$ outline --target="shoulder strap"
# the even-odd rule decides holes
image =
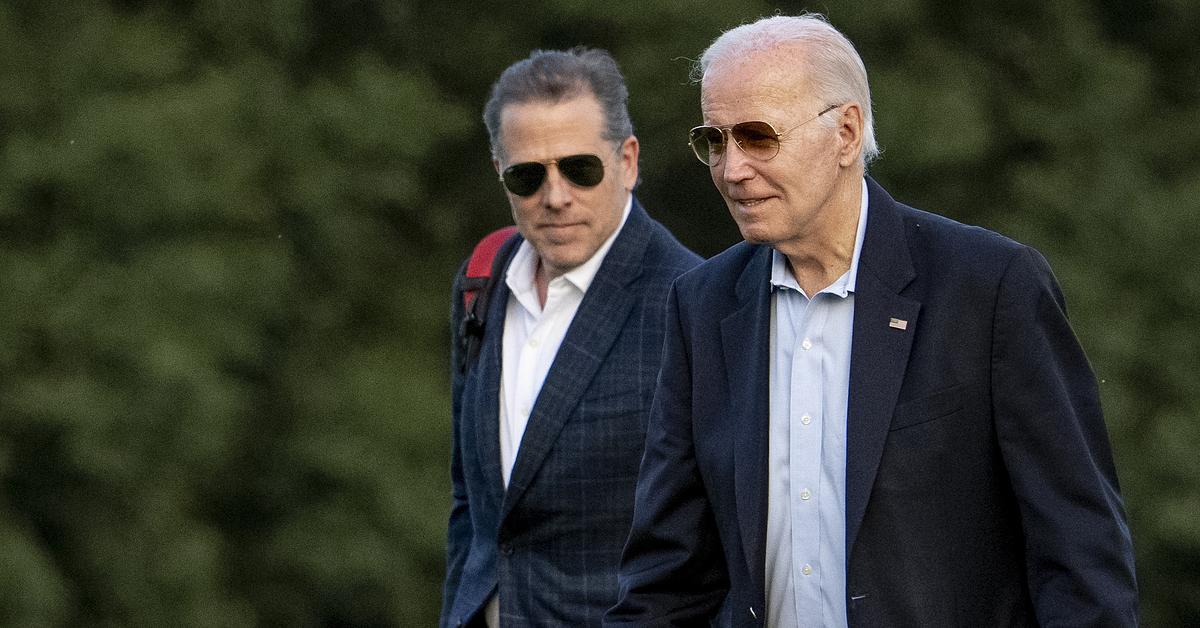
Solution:
[[[462,293],[463,317],[457,331],[460,345],[460,371],[464,372],[477,355],[483,335],[489,298],[497,276],[502,269],[508,255],[516,241],[515,235],[517,231],[516,226],[508,226],[492,232],[480,240],[474,248],[466,266],[461,283]]]
[[[469,314],[473,311],[473,307],[484,288],[490,286],[493,273],[493,266],[501,248],[517,230],[516,226],[511,225],[492,232],[483,238],[476,244],[468,261],[463,282],[463,301],[464,311]],[[481,316],[485,311],[477,311]]]

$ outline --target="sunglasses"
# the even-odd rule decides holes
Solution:
[[[711,167],[719,163],[726,149],[726,133],[743,153],[752,158],[766,162],[774,157],[780,152],[782,136],[803,126],[825,114],[836,109],[842,105],[831,105],[819,113],[782,133],[777,131],[770,123],[763,121],[750,121],[724,126],[701,125],[690,130],[689,143],[696,157],[704,164]]]
[[[525,162],[512,165],[503,170],[500,178],[507,190],[517,196],[530,196],[539,190],[547,175],[547,165],[555,164],[562,176],[575,185],[588,188],[598,185],[604,178],[604,165],[600,157],[592,154],[578,154],[542,162]]]

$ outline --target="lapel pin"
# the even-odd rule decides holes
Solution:
[[[907,327],[909,321],[901,319],[894,318],[890,318],[889,323],[889,327],[900,330],[905,330]]]

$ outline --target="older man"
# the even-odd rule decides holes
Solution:
[[[622,600],[607,616],[608,625],[694,625],[712,619],[725,626],[1123,626],[1136,624],[1136,590],[1132,549],[1093,375],[1067,321],[1062,296],[1044,257],[1026,245],[899,204],[865,174],[865,162],[876,154],[866,70],[851,43],[818,15],[768,18],[724,33],[698,62],[704,125],[691,130],[691,142],[746,240],[678,279],[670,296],[663,372],[651,415],[633,525],[621,567]]]
[[[450,517],[442,625],[599,625],[604,611],[616,601],[618,559],[631,520],[633,496],[651,398],[660,363],[665,301],[672,279],[701,261],[645,212],[632,193],[638,178],[638,144],[626,109],[627,91],[616,63],[605,51],[577,49],[569,51],[538,51],[507,69],[494,85],[483,116],[491,138],[494,163],[507,194],[520,235],[502,261],[504,273],[492,292],[478,356],[466,356],[453,384],[453,509]],[[461,318],[461,272],[455,286],[455,330]]]

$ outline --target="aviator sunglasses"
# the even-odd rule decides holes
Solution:
[[[819,113],[782,133],[777,131],[770,123],[763,121],[750,121],[724,126],[701,125],[690,130],[689,143],[696,157],[704,164],[711,167],[719,163],[726,149],[726,133],[743,153],[752,158],[763,161],[767,161],[775,157],[780,151],[782,136],[803,126],[827,113],[836,109],[842,105],[830,105]]]
[[[600,157],[593,154],[578,154],[541,162],[524,162],[512,165],[503,170],[500,178],[507,190],[517,196],[530,196],[539,190],[547,176],[547,165],[555,163],[562,176],[575,185],[588,188],[598,185],[604,178],[604,165]]]

